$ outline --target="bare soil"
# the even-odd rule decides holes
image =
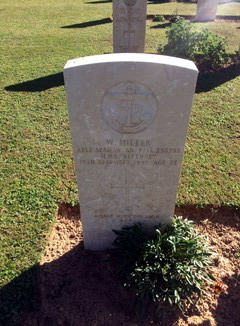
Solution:
[[[177,310],[163,309],[161,314],[156,315],[151,307],[145,318],[139,319],[134,315],[134,295],[120,285],[116,277],[113,273],[111,264],[108,260],[108,254],[103,252],[97,253],[85,251],[83,245],[82,228],[78,206],[72,207],[62,204],[59,209],[55,224],[49,237],[49,241],[44,253],[39,270],[39,285],[40,305],[37,310],[28,312],[20,324],[24,325],[39,326],[120,326],[184,326],[188,325],[215,326],[240,326],[240,277],[239,273],[240,261],[237,257],[240,250],[240,217],[239,210],[214,206],[210,206],[202,209],[189,206],[187,207],[176,208],[176,215],[182,215],[196,222],[196,227],[199,231],[207,236],[216,254],[212,271],[218,282],[205,289],[207,293],[198,302],[195,307],[190,307],[185,316]]]

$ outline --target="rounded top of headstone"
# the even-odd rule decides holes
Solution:
[[[159,64],[170,66],[173,66],[185,69],[189,69],[197,73],[198,73],[197,67],[192,61],[180,58],[160,55],[153,54],[137,53],[111,53],[113,54],[96,55],[94,56],[82,57],[70,60],[65,64],[64,70],[73,68],[77,66],[96,64],[106,64],[119,63],[123,64],[128,62],[136,64],[140,63]]]
[[[126,6],[130,6],[131,7],[135,5],[137,1],[138,0],[123,0]]]

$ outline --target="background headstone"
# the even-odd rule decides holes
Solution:
[[[147,0],[113,0],[113,52],[117,53],[138,52],[144,52],[145,35],[146,23],[146,16]]]
[[[171,214],[173,214],[184,147],[191,107],[198,72],[195,66],[191,61],[159,55],[141,54],[109,54],[107,55],[86,57],[68,61],[64,70],[64,75],[68,102],[69,114],[77,176],[84,236],[84,245],[86,249],[100,250],[108,248],[111,244],[114,238],[113,230],[139,222],[151,227],[160,223],[169,223]]]
[[[195,20],[198,21],[214,21],[216,18],[217,8],[218,4],[218,0],[198,0],[197,7],[197,11]]]

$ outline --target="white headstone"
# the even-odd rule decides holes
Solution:
[[[187,60],[165,56],[145,54],[110,54],[106,55],[86,57],[68,61],[64,69],[64,74],[67,96],[76,170],[78,183],[80,206],[84,236],[84,245],[86,249],[100,250],[109,248],[114,238],[113,230],[140,222],[150,227],[163,223],[169,223],[174,210],[177,189],[188,124],[198,71],[193,62]]]
[[[118,53],[140,52],[144,52],[145,35],[146,23],[146,16],[147,0],[113,0],[113,52]]]
[[[217,8],[218,4],[218,0],[198,0],[197,7],[197,11],[195,20],[198,21],[214,21],[216,18]]]

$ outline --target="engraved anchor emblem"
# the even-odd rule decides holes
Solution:
[[[123,82],[113,87],[105,93],[103,100],[102,107],[103,116],[106,122],[114,129],[122,133],[134,133],[139,132],[143,130],[152,122],[156,115],[157,111],[157,102],[155,97],[151,90],[146,87],[146,86],[136,82]]]
[[[152,95],[137,93],[136,89],[133,84],[129,83],[130,84],[126,84],[126,90],[124,96],[120,94],[113,94],[110,96],[119,101],[119,106],[122,110],[120,111],[125,113],[126,114],[122,115],[123,122],[123,126],[128,127],[134,127],[139,124],[140,124],[144,121],[142,116],[141,118],[141,110],[142,108],[140,104],[135,101],[139,99],[142,100],[146,100],[150,96]]]

